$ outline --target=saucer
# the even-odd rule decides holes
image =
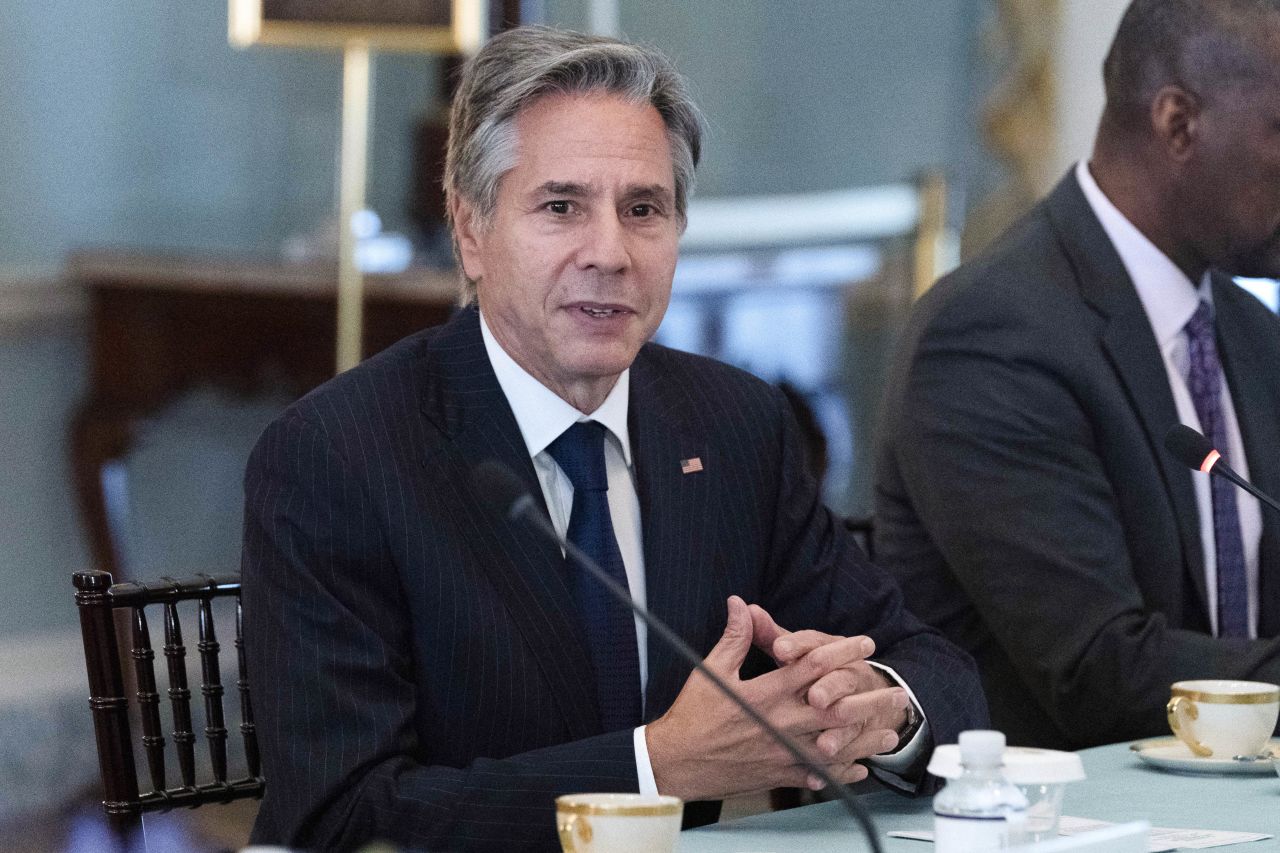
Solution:
[[[1237,761],[1231,758],[1202,757],[1194,755],[1185,744],[1174,738],[1154,738],[1133,743],[1130,748],[1140,760],[1159,769],[1182,773],[1197,774],[1236,774],[1247,775],[1264,774],[1269,775],[1276,772],[1274,761],[1264,758],[1252,761]],[[1269,740],[1268,750],[1272,756],[1280,756],[1280,737]]]

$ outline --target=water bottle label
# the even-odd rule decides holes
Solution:
[[[976,853],[980,851],[997,850],[1004,846],[1007,838],[1008,826],[1007,820],[1002,816],[984,817],[952,817],[935,814],[934,827],[935,853]]]

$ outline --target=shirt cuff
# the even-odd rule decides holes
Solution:
[[[633,743],[638,783],[638,791],[641,795],[656,796],[658,792],[647,747],[647,741],[645,732],[646,726],[638,726],[633,733]]]
[[[873,766],[890,774],[900,776],[912,767],[929,743],[929,728],[928,719],[911,689],[892,668],[873,661],[867,663],[884,673],[905,690],[921,719],[921,723],[914,736],[904,745],[900,745],[891,753],[873,756],[867,760]]]

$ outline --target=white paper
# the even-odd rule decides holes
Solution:
[[[1164,828],[1152,827],[1149,834],[1148,853],[1162,853],[1179,849],[1205,849],[1268,839],[1274,837],[1269,834],[1229,831]],[[1062,815],[1059,825],[1059,834],[1065,836],[1074,835],[1114,825],[1110,822]],[[888,837],[933,842],[933,831],[892,831],[887,833]]]
[[[1149,834],[1149,853],[1181,849],[1204,849],[1262,840],[1274,837],[1269,834],[1231,831],[1165,828],[1151,827]],[[1113,825],[1109,822],[1066,816],[1060,818],[1059,835],[1073,835]]]
[[[889,837],[911,840],[916,840],[933,843],[933,831],[890,831],[885,834]]]

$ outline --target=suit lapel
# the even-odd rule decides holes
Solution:
[[[722,612],[728,579],[714,569],[715,536],[720,524],[710,497],[718,462],[703,436],[680,417],[691,408],[680,398],[683,391],[661,375],[644,349],[632,367],[629,424],[643,532],[647,607],[677,634],[702,654],[707,640],[707,614]],[[648,680],[646,692],[646,718],[651,719],[673,702],[687,676],[689,668],[651,631],[648,642]],[[685,472],[682,462],[697,459],[703,469]]]
[[[1076,273],[1082,297],[1105,318],[1101,344],[1117,373],[1146,434],[1153,458],[1162,476],[1171,508],[1176,518],[1187,573],[1199,598],[1200,611],[1208,613],[1206,584],[1199,530],[1199,517],[1191,474],[1164,449],[1164,437],[1170,426],[1179,421],[1163,358],[1144,308],[1116,250],[1089,205],[1074,175],[1067,175],[1046,201],[1047,209]]]
[[[433,344],[432,374],[425,378],[422,411],[444,438],[424,460],[427,476],[436,480],[438,487],[460,495],[456,518],[474,562],[490,579],[505,603],[508,614],[533,653],[560,707],[573,739],[600,733],[595,689],[585,643],[560,549],[523,524],[497,522],[471,484],[471,474],[476,464],[490,458],[507,466],[522,479],[545,513],[541,488],[515,419],[490,365],[480,332],[478,311],[467,309],[444,330]]]
[[[1190,472],[1164,449],[1164,440],[1168,429],[1179,420],[1164,363],[1145,312],[1113,317],[1102,337],[1104,346],[1132,401],[1142,423],[1163,479],[1175,515],[1187,571],[1200,601],[1202,611],[1207,614],[1208,601],[1199,528],[1199,513]]]
[[[1273,322],[1260,324],[1254,297],[1240,289],[1227,276],[1215,274],[1213,283],[1219,347],[1244,445],[1250,480],[1264,492],[1274,496],[1280,488],[1280,397],[1274,377],[1280,361],[1280,340]],[[1259,636],[1274,637],[1280,632],[1280,519],[1265,506],[1262,511],[1263,530],[1259,558]]]

